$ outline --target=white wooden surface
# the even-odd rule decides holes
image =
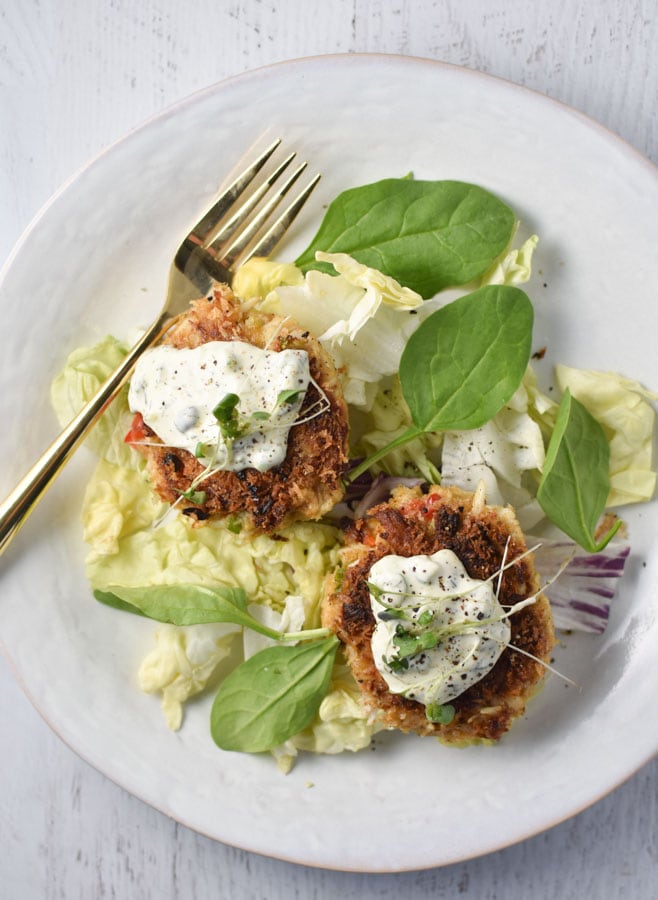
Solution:
[[[100,149],[155,112],[199,88],[247,69],[293,57],[338,52],[385,52],[429,57],[479,69],[534,88],[580,109],[621,135],[642,153],[658,163],[658,6],[654,0],[409,0],[195,0],[194,4],[167,0],[0,0],[0,260],[5,258],[25,225],[54,189]],[[315,870],[257,857],[204,839],[142,804],[82,762],[50,732],[26,700],[4,661],[0,663],[0,899],[9,900],[40,898],[268,898],[422,898],[559,898],[655,898],[658,894],[658,761],[654,761],[599,804],[544,834],[490,856],[427,872],[372,877]]]

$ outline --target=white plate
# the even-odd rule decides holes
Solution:
[[[317,227],[324,204],[346,187],[412,171],[419,178],[469,180],[491,189],[511,203],[529,230],[542,235],[531,292],[537,311],[536,346],[548,346],[543,372],[556,360],[587,367],[612,368],[658,387],[655,220],[658,198],[656,171],[624,143],[570,109],[511,84],[442,64],[396,57],[344,56],[296,61],[249,73],[202,92],[138,129],[87,167],[49,203],[22,239],[5,270],[1,290],[3,351],[0,361],[0,390],[5,410],[0,438],[3,483],[7,490],[56,431],[47,389],[68,351],[110,332],[123,336],[147,322],[158,308],[172,251],[216,191],[219,183],[254,141],[279,134],[325,175],[291,243],[278,256],[293,259]],[[71,747],[117,783],[186,825],[231,845],[306,864],[350,870],[393,871],[445,864],[500,848],[547,828],[596,801],[649,760],[658,748],[658,718],[654,714],[658,623],[656,615],[658,514],[655,502],[628,512],[633,555],[605,637],[568,637],[557,655],[558,666],[582,685],[580,692],[553,678],[497,748],[445,749],[432,740],[388,735],[377,740],[375,750],[335,757],[303,757],[289,776],[280,775],[270,758],[221,753],[207,732],[210,697],[191,703],[181,732],[167,732],[157,701],[138,692],[133,675],[150,640],[151,626],[93,603],[83,573],[84,550],[76,515],[92,461],[84,450],[68,468],[3,559],[0,634],[16,673],[43,716]]]

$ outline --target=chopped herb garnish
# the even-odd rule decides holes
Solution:
[[[382,659],[385,665],[394,673],[400,673],[408,670],[409,664],[408,659],[400,659],[399,657],[395,656],[388,658],[385,655]]]
[[[455,707],[449,704],[428,704],[426,707],[426,716],[429,721],[440,724],[450,724],[454,718],[455,714]]]
[[[193,488],[189,488],[188,490],[181,492],[181,497],[197,505],[204,505],[206,498],[206,491],[198,491]]]
[[[245,428],[240,424],[237,408],[240,401],[239,396],[233,393],[227,393],[213,410],[213,414],[218,421],[221,433],[225,438],[234,439],[240,437]]]
[[[439,639],[437,634],[431,631],[425,631],[418,634],[414,634],[398,626],[395,634],[393,638],[393,643],[398,647],[398,658],[403,659],[408,659],[426,650],[436,647]]]
[[[294,403],[303,392],[301,390],[287,389],[278,393],[275,405],[275,409],[282,405]]]

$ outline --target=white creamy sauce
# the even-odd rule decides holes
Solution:
[[[372,639],[372,649],[375,663],[391,691],[426,705],[448,703],[484,677],[492,668],[510,640],[510,624],[507,618],[499,620],[506,613],[496,598],[494,583],[470,578],[458,557],[451,550],[442,550],[431,556],[403,557],[392,555],[381,558],[371,568],[368,581],[377,588],[370,595],[376,626]],[[400,647],[395,643],[396,629],[419,635],[435,632],[439,639],[436,646],[408,657],[402,666],[394,660],[400,656]],[[459,629],[460,622],[484,623]]]
[[[138,362],[130,384],[129,403],[131,411],[141,413],[145,422],[165,445],[199,454],[202,445],[202,459],[218,470],[239,471],[248,467],[265,471],[283,462],[286,454],[289,431],[297,418],[310,380],[308,353],[303,350],[268,351],[240,341],[214,341],[189,349],[160,346],[147,351]],[[246,427],[245,433],[231,441],[223,439],[213,410],[230,393],[240,397],[237,409],[240,424]],[[287,402],[277,402],[283,391],[299,392]],[[251,418],[253,413],[267,414],[265,418]]]

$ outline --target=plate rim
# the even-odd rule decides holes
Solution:
[[[56,201],[84,174],[131,137],[158,122],[177,115],[179,111],[232,84],[265,74],[271,70],[278,70],[296,65],[332,61],[340,64],[364,60],[414,65],[420,64],[448,71],[458,72],[467,77],[500,83],[510,89],[532,95],[540,101],[551,104],[576,117],[584,124],[601,133],[606,139],[618,142],[621,147],[635,156],[637,161],[646,165],[654,176],[658,178],[658,166],[625,138],[593,117],[570,105],[539,90],[513,81],[505,77],[449,62],[428,57],[378,52],[356,52],[352,53],[331,53],[296,57],[262,65],[233,74],[198,89],[153,113],[111,141],[73,170],[37,209],[19,235],[0,267],[0,289],[15,258],[32,231]]]
[[[536,90],[498,76],[431,58],[379,53],[337,53],[288,59],[247,70],[220,80],[197,90],[152,115],[114,140],[89,159],[65,180],[36,212],[12,248],[0,271],[0,290],[15,260],[28,242],[31,234],[62,195],[88,171],[136,134],[152,127],[159,122],[175,116],[181,111],[237,83],[297,65],[368,61],[374,64],[414,65],[419,64],[441,70],[453,71],[470,78],[497,82],[509,89],[523,93],[577,117],[581,122],[597,132],[608,142],[614,142],[637,162],[645,164],[654,177],[658,176],[658,167],[625,139],[593,118],[558,100]],[[414,864],[406,868],[359,867],[351,868],[333,866],[307,859],[299,859],[252,848],[209,833],[124,785],[94,762],[62,735],[27,685],[0,634],[0,649],[20,687],[49,728],[81,759],[115,784],[173,820],[206,837],[260,855],[302,865],[339,871],[382,873],[435,868],[475,858],[513,845],[545,831],[569,819],[595,804],[633,776],[658,754],[658,747],[633,769],[579,808],[565,813],[563,817],[530,830],[523,836],[492,843],[488,849],[482,849],[440,862],[429,862],[423,865]]]

